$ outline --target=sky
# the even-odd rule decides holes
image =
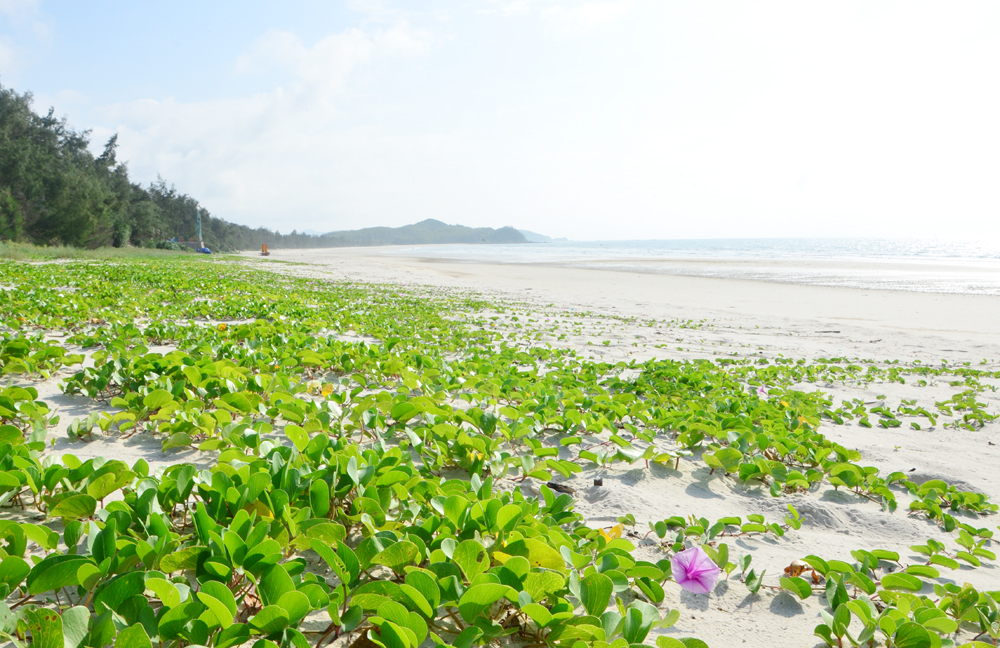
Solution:
[[[0,0],[0,85],[34,94],[36,112],[52,107],[77,130],[90,129],[95,153],[114,133],[133,180],[147,184],[159,176],[224,220],[274,229],[327,231],[380,225],[397,226],[429,218],[472,226],[511,226],[578,240],[827,236],[916,236],[972,239],[1000,235],[1000,2],[851,1],[504,0],[192,2]]]

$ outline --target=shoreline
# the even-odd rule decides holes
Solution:
[[[381,283],[422,284],[478,291],[488,296],[529,301],[538,305],[551,304],[563,308],[655,319],[714,320],[749,327],[779,327],[794,335],[812,335],[819,331],[839,330],[842,337],[893,338],[900,336],[920,336],[938,355],[959,353],[964,360],[1000,357],[1000,296],[865,289],[744,279],[635,272],[534,264],[471,262],[380,254],[377,248],[334,248],[274,251],[268,259],[311,263],[312,271],[334,279]],[[902,339],[885,342],[883,353],[905,345]]]

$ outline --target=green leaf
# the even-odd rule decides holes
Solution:
[[[49,517],[63,517],[64,523],[69,521],[92,517],[96,511],[97,501],[94,497],[88,494],[75,494],[61,501],[49,511]]]
[[[766,573],[766,570],[762,571],[758,576],[752,568],[745,579],[745,585],[751,593],[757,593],[762,585],[763,583],[763,578]]]
[[[397,573],[402,573],[403,569],[406,565],[414,564],[420,552],[418,547],[414,543],[404,540],[395,543],[375,555],[371,560],[371,564],[386,566]]]
[[[228,405],[237,410],[241,413],[246,414],[250,413],[252,409],[252,405],[246,396],[241,393],[235,392],[222,395],[221,400]]]
[[[284,429],[284,432],[287,438],[292,441],[296,448],[301,452],[306,448],[309,442],[309,437],[307,432],[300,426],[292,424],[287,424]]]
[[[224,605],[231,616],[235,616],[238,610],[236,601],[232,592],[228,587],[217,581],[207,581],[201,585],[201,592],[209,595],[219,601]],[[147,588],[149,582],[147,579]]]
[[[622,629],[623,638],[630,644],[637,644],[643,642],[652,625],[644,621],[642,612],[638,609],[634,607],[630,607],[626,612]]]
[[[95,590],[94,602],[95,610],[102,611],[98,606],[103,605],[116,612],[124,602],[132,597],[143,593],[145,586],[145,571],[132,571],[124,574],[117,575],[104,583]]]
[[[274,605],[283,594],[296,590],[293,580],[283,566],[279,565],[271,565],[265,569],[259,581],[257,588],[257,592],[265,606]]]
[[[14,589],[27,577],[31,570],[27,562],[22,558],[18,556],[8,556],[0,560],[0,583],[7,585],[10,592]]]
[[[886,589],[893,590],[920,591],[923,587],[923,582],[918,578],[909,574],[891,573],[884,576],[881,580],[881,586]]]
[[[143,399],[143,406],[151,410],[157,410],[174,401],[173,396],[170,392],[163,389],[157,389],[147,394]]]
[[[378,637],[385,648],[415,648],[415,646],[411,646],[407,633],[401,627],[390,621],[384,621],[379,629]]]
[[[497,513],[497,520],[496,529],[505,533],[509,533],[514,530],[521,518],[524,512],[524,507],[513,504],[505,504]]]
[[[208,550],[206,547],[195,546],[185,548],[166,555],[160,560],[159,566],[160,570],[168,574],[178,571],[193,569],[197,566],[198,559],[202,553]]]
[[[229,648],[243,644],[248,642],[250,638],[250,632],[247,624],[235,623],[227,629],[221,630],[215,638],[214,643],[214,648]]]
[[[713,468],[721,467],[728,473],[733,473],[738,471],[739,465],[743,458],[743,454],[737,449],[730,447],[726,447],[715,452],[713,457],[719,466],[715,466],[706,459],[706,463],[713,466]]]
[[[176,585],[173,583],[161,578],[148,578],[145,582],[145,587],[149,590],[163,603],[164,607],[170,608],[179,605],[181,601],[180,593]]]
[[[297,591],[290,591],[282,595],[275,604],[286,611],[290,625],[295,625],[305,617],[312,609],[311,603],[308,598],[304,593]]]
[[[59,534],[45,526],[23,522],[20,526],[26,537],[38,544],[44,549],[51,551],[57,547],[59,542]],[[0,569],[0,573],[2,573],[3,569]]]
[[[950,634],[957,631],[958,627],[958,621],[947,617],[945,613],[935,608],[924,608],[914,612],[914,620],[925,628],[936,632],[940,634]]]
[[[614,586],[610,577],[598,572],[593,572],[580,580],[580,599],[587,613],[593,616],[598,616],[606,610],[614,590]]]
[[[142,624],[138,623],[127,627],[121,631],[115,640],[114,648],[152,648],[151,642]]]
[[[780,584],[782,588],[795,594],[801,599],[806,599],[811,595],[812,589],[808,582],[800,577],[780,577]]]
[[[905,571],[905,573],[917,576],[921,576],[931,578],[937,578],[940,576],[940,572],[936,569],[927,565],[910,565]]]
[[[524,580],[524,591],[528,593],[533,600],[541,600],[552,594],[560,591],[566,584],[566,578],[560,574],[550,571],[531,571],[526,576]]]
[[[544,628],[552,620],[553,616],[549,610],[543,606],[537,603],[530,603],[521,607],[521,611],[527,616],[540,628]]]
[[[283,609],[275,605],[268,605],[258,612],[254,617],[250,619],[249,624],[253,634],[270,635],[280,631],[289,625],[289,618],[287,612]]]
[[[660,635],[662,636],[657,637],[656,644],[657,648],[685,648],[685,644],[680,640],[676,638]]]
[[[467,623],[473,623],[480,613],[505,596],[511,600],[516,600],[518,594],[511,587],[492,583],[485,583],[470,587],[462,596],[459,602],[459,610],[462,617]]]
[[[469,501],[463,497],[457,495],[453,495],[446,498],[444,502],[443,508],[445,516],[457,525],[460,524],[462,516],[469,507]]]
[[[896,648],[931,648],[932,644],[930,636],[926,629],[916,623],[910,622],[904,622],[896,630],[893,640]]]
[[[78,576],[78,569],[85,564],[94,564],[90,558],[85,556],[52,554],[33,567],[26,580],[26,585],[30,594],[35,595],[48,591],[59,589],[63,587],[79,585]]]
[[[459,566],[465,576],[466,580],[471,582],[474,578],[488,569],[490,564],[490,559],[484,547],[476,540],[470,539],[464,541],[457,546],[454,552],[453,557],[454,562]],[[560,563],[562,563],[561,555],[560,557]]]
[[[413,570],[406,576],[405,583],[408,586],[412,586],[427,602],[431,609],[436,610],[440,602],[441,591],[436,579],[431,575],[423,571]],[[409,597],[413,598],[404,587],[403,592]],[[427,618],[432,618],[429,614]]]
[[[62,614],[63,631],[64,641],[64,648],[78,648],[88,633],[91,616],[89,609],[83,606],[75,606],[65,610]]]
[[[32,637],[31,648],[65,648],[65,643],[63,633],[63,626],[61,616],[53,610],[42,608],[24,610],[24,617]]]
[[[428,619],[433,619],[436,611],[424,595],[417,589],[413,586],[405,583],[400,585],[401,590],[410,603],[410,608],[414,609]]]
[[[680,641],[681,645],[685,648],[709,648],[708,644],[701,640],[696,638],[681,638]]]
[[[223,629],[229,628],[233,623],[233,615],[222,601],[204,591],[198,591],[197,596],[198,600],[205,605],[215,618],[219,626]]]
[[[130,471],[125,470],[117,474],[110,472],[101,475],[92,481],[87,487],[87,494],[99,500],[102,500],[115,491],[130,483],[136,475]]]
[[[196,618],[205,610],[205,606],[193,597],[189,597],[179,605],[168,609],[158,617],[158,633],[161,638],[172,639],[178,638],[192,620]]]
[[[484,634],[482,630],[471,625],[470,627],[466,628],[454,639],[453,648],[469,648]]]
[[[565,563],[560,553],[551,546],[533,538],[524,538],[512,542],[495,553],[513,556],[521,556],[527,559],[532,567],[553,570],[565,574],[566,570]]]
[[[181,432],[177,432],[164,440],[161,446],[161,450],[165,451],[172,448],[190,446],[192,443],[192,439],[191,435]]]

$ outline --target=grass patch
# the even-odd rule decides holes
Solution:
[[[38,246],[30,243],[0,242],[0,259],[6,259],[18,261],[26,261],[68,259],[93,259],[98,260],[123,258],[134,259],[151,259],[194,255],[193,251],[188,252],[145,248],[127,247],[123,248],[103,247],[92,249],[83,249],[67,246]]]

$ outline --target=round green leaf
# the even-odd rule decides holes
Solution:
[[[812,589],[808,582],[800,577],[780,577],[780,584],[782,588],[795,594],[801,599],[806,599],[811,595]]]
[[[459,602],[459,611],[462,617],[467,623],[472,623],[485,610],[497,601],[506,596],[512,600],[516,600],[517,593],[510,587],[493,583],[485,583],[470,587],[462,596]]]
[[[62,500],[48,512],[50,517],[59,517],[63,518],[64,522],[92,517],[96,511],[97,501],[92,495],[82,493],[74,495]]]
[[[88,564],[93,565],[92,560],[88,557],[76,555],[65,555],[55,554],[47,557],[32,568],[26,580],[26,585],[30,594],[35,595],[48,591],[59,589],[63,587],[79,585],[77,573],[81,565]]]
[[[289,625],[289,618],[287,613],[284,609],[274,605],[270,605],[265,607],[252,618],[250,619],[249,624],[254,634],[270,635],[280,631]]]

